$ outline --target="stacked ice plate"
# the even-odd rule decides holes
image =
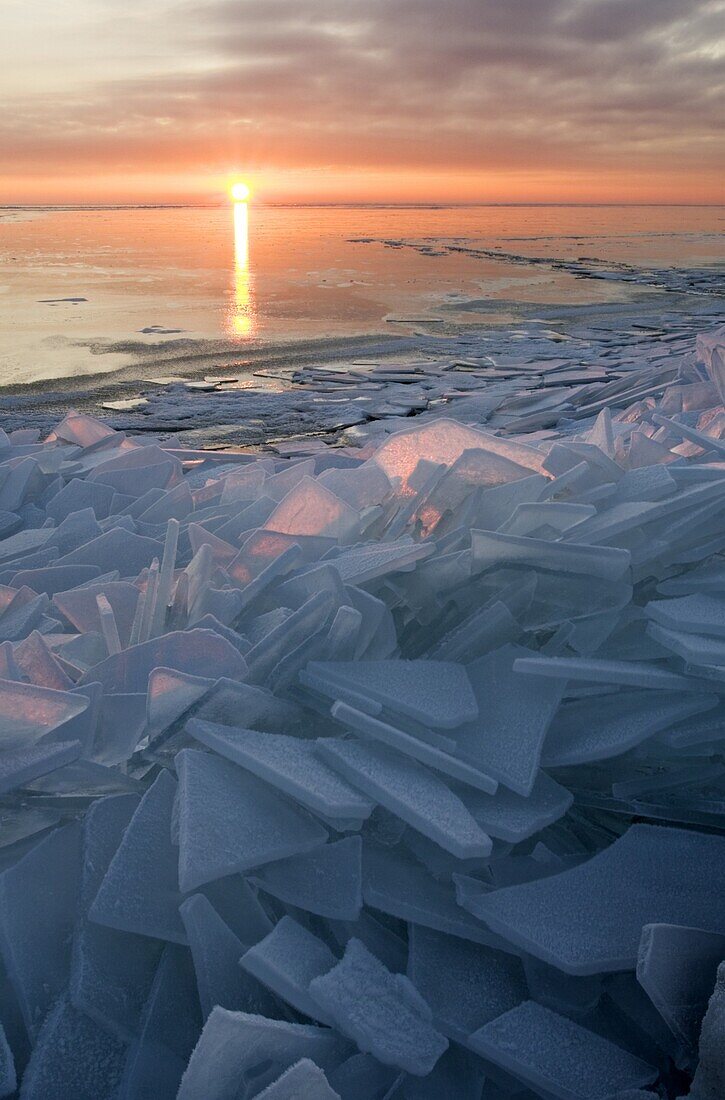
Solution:
[[[569,433],[498,434],[433,413],[360,448],[316,445],[287,456],[184,450],[167,441],[128,436],[73,412],[42,442],[33,431],[0,434],[0,623],[0,1096],[61,1100],[324,1100],[675,1097],[721,1098],[725,1071],[725,946],[725,437],[723,332],[703,338],[654,391],[627,404],[619,381],[597,416]]]

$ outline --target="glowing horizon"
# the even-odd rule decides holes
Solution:
[[[0,46],[5,109],[0,124],[0,203],[166,202],[215,201],[229,195],[230,181],[253,185],[255,202],[590,202],[723,203],[722,52],[717,43],[724,0],[653,0],[398,0],[296,0],[198,0],[164,0],[152,9],[130,0],[120,18],[115,0],[74,0],[74,5],[39,5],[39,0],[5,0],[6,33]]]

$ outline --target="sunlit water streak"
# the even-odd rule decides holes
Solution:
[[[232,335],[247,337],[253,335],[253,304],[251,288],[249,258],[249,210],[247,201],[237,201],[233,207],[234,229],[234,308],[232,313],[230,326]]]

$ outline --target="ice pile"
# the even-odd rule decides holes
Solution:
[[[646,387],[609,380],[598,413],[557,432],[515,433],[512,406],[505,435],[429,411],[404,430],[357,440],[362,446],[293,445],[257,454],[200,451],[126,435],[80,413],[69,413],[42,442],[35,431],[0,432],[0,1096],[62,1100],[379,1100],[674,1097],[721,1098],[725,1073],[725,949],[725,345],[723,331],[699,339],[696,351],[648,372]]]

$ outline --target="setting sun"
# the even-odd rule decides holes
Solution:
[[[250,198],[251,192],[249,186],[245,183],[240,181],[233,184],[231,188],[231,196],[234,201],[241,202],[248,200]]]

